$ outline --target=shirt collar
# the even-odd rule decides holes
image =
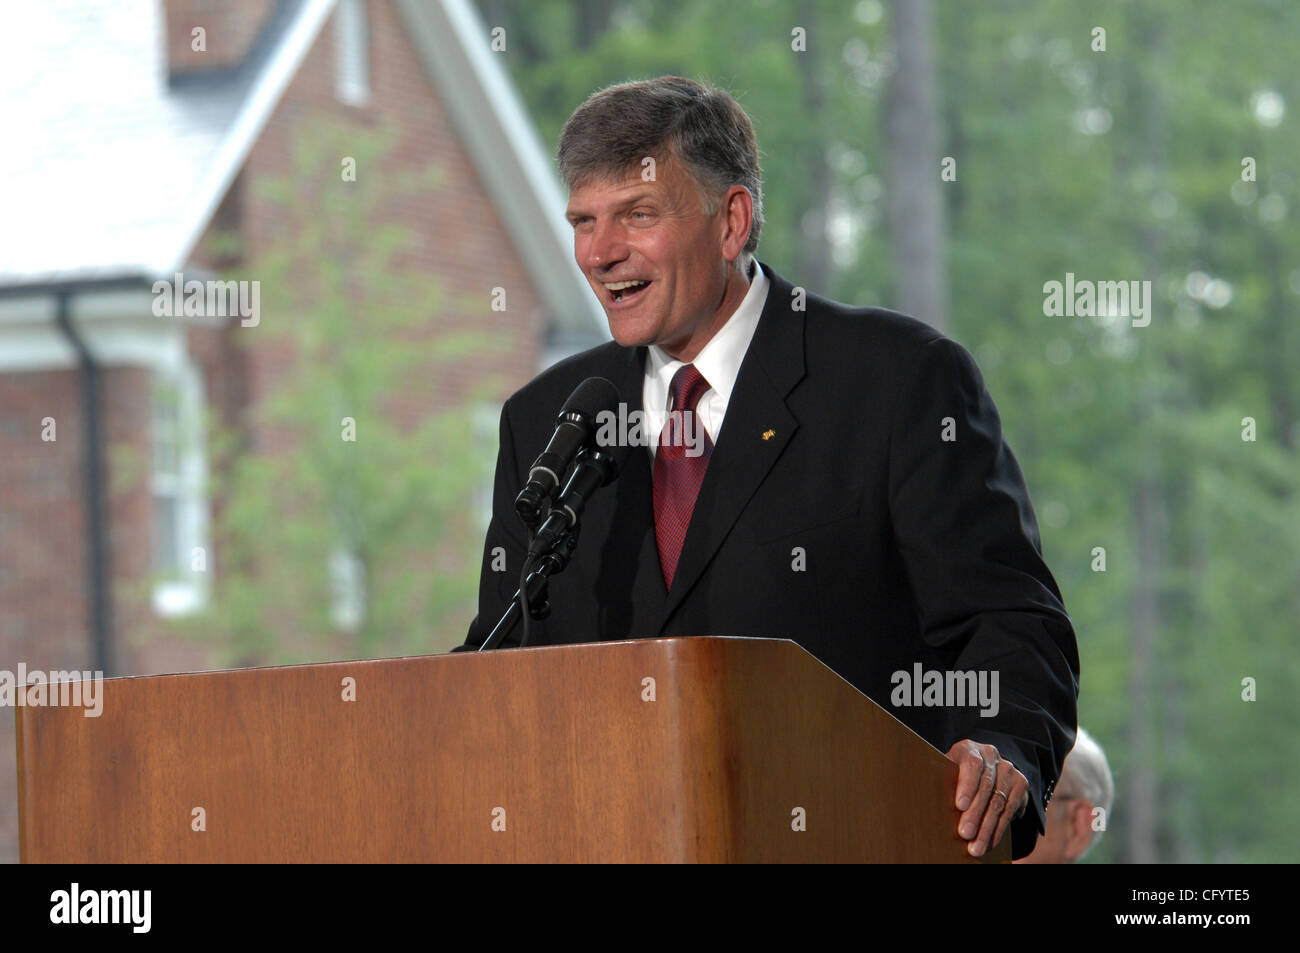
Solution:
[[[728,402],[742,362],[762,313],[770,282],[756,258],[751,258],[753,274],[748,290],[735,312],[704,347],[692,362],[722,400],[724,407]],[[672,358],[657,345],[649,345],[645,374],[661,383],[665,406],[672,377],[684,362]]]

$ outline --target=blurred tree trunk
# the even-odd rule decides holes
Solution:
[[[1182,496],[1175,485],[1182,479],[1176,465],[1167,464],[1163,439],[1156,435],[1144,441],[1133,505],[1138,561],[1132,607],[1132,731],[1128,841],[1130,863],[1156,863],[1160,829],[1170,830],[1174,836],[1173,854],[1186,856],[1195,848],[1171,817],[1188,815],[1184,786],[1173,782],[1162,792],[1158,773],[1161,760],[1157,752],[1156,726],[1169,711],[1165,692],[1181,693],[1180,659],[1162,658],[1157,646],[1174,608],[1163,586],[1170,566],[1169,551],[1173,527],[1186,519],[1185,512],[1170,513]],[[1144,63],[1131,65],[1135,73],[1131,85],[1135,109],[1147,134],[1138,145],[1137,163],[1150,173],[1149,182],[1168,182],[1166,104],[1159,84],[1167,59],[1166,36],[1158,21],[1138,15],[1138,29],[1146,55]],[[1140,227],[1138,241],[1143,276],[1160,276],[1165,255],[1165,230],[1147,217]],[[1135,402],[1140,433],[1179,402],[1176,395],[1163,391],[1156,381],[1139,388]],[[1177,358],[1164,339],[1148,333],[1140,345],[1177,375]],[[1185,738],[1166,738],[1160,751],[1176,751]],[[1121,177],[1129,177],[1123,165],[1121,149]]]
[[[826,96],[820,60],[832,39],[823,36],[818,28],[816,7],[812,0],[801,0],[796,22],[807,30],[808,49],[795,55],[802,79],[802,120],[807,130],[802,168],[807,173],[799,244],[801,280],[810,288],[822,294],[831,294],[832,252],[829,231],[829,220],[832,174],[827,153],[827,137],[825,129]]]
[[[1295,451],[1298,432],[1295,388],[1297,377],[1296,368],[1289,362],[1293,349],[1288,340],[1294,332],[1291,302],[1295,299],[1287,294],[1287,275],[1282,250],[1277,239],[1271,234],[1265,233],[1262,240],[1262,261],[1268,284],[1268,305],[1266,312],[1270,317],[1269,341],[1273,344],[1264,350],[1269,359],[1265,370],[1274,430],[1281,446],[1289,451]],[[1280,491],[1284,500],[1290,497],[1290,489],[1284,486]]]
[[[1164,524],[1158,481],[1143,479],[1135,489],[1133,499],[1137,555],[1132,606],[1130,692],[1132,709],[1129,734],[1130,766],[1126,796],[1122,808],[1127,816],[1127,862],[1144,864],[1156,861],[1155,834],[1157,823],[1157,781],[1154,760],[1155,749],[1152,681],[1153,677],[1155,635],[1161,626],[1161,610],[1157,588],[1159,567],[1163,565],[1162,547]]]
[[[1263,262],[1268,276],[1270,328],[1268,338],[1274,346],[1264,349],[1267,356],[1266,376],[1268,381],[1269,401],[1273,417],[1273,428],[1280,446],[1293,456],[1300,436],[1300,423],[1297,419],[1296,371],[1294,359],[1293,296],[1287,294],[1288,279],[1283,250],[1278,240],[1271,234],[1265,234],[1263,241]],[[1300,566],[1296,567],[1290,591],[1291,618],[1300,618]],[[1276,490],[1280,511],[1284,512],[1294,496],[1292,487],[1283,484]]]
[[[601,35],[608,30],[614,3],[609,0],[576,0],[574,7],[575,44],[580,51],[590,48]]]
[[[948,328],[943,210],[936,130],[938,119],[932,51],[929,0],[890,0],[891,20],[897,66],[889,83],[885,111],[885,141],[889,170],[887,210],[896,279],[896,306],[946,332]]]

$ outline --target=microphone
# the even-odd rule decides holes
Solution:
[[[593,443],[597,418],[602,411],[616,413],[620,398],[617,388],[607,379],[592,376],[579,384],[564,404],[557,418],[554,433],[546,448],[536,459],[530,469],[527,482],[516,498],[514,509],[528,528],[535,527],[541,518],[542,503],[551,496],[560,484],[567,469],[579,451]]]
[[[529,558],[539,557],[551,551],[565,533],[578,524],[586,504],[595,491],[616,479],[619,470],[613,453],[587,447],[578,455],[573,473],[555,505],[536,534],[528,549]]]

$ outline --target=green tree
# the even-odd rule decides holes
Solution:
[[[190,626],[201,636],[227,641],[236,664],[425,653],[443,647],[434,640],[439,629],[463,632],[476,588],[481,528],[459,515],[491,476],[481,444],[493,442],[466,406],[437,413],[404,407],[404,399],[442,369],[490,346],[480,334],[443,330],[431,338],[428,331],[446,309],[439,286],[412,263],[416,235],[389,214],[407,193],[438,187],[437,169],[406,173],[386,165],[396,139],[391,130],[370,131],[313,121],[296,130],[294,171],[287,179],[261,182],[261,191],[276,207],[274,251],[243,267],[237,277],[261,281],[263,320],[235,335],[240,346],[274,352],[279,374],[265,400],[252,409],[256,426],[213,427],[214,496],[220,503],[215,527],[216,583],[210,609]],[[367,172],[348,182],[340,171],[342,155]],[[362,608],[358,618],[339,618],[335,609]],[[478,384],[488,394],[496,382],[485,380]]]

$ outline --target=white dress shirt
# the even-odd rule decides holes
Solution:
[[[716,442],[739,370],[764,307],[770,283],[756,259],[751,259],[754,273],[748,290],[735,312],[700,352],[692,362],[711,387],[698,401],[697,413],[711,441]],[[645,432],[650,438],[648,448],[652,462],[670,409],[670,386],[673,376],[684,363],[671,357],[657,345],[649,345],[647,354],[643,390],[643,407],[645,411]]]

